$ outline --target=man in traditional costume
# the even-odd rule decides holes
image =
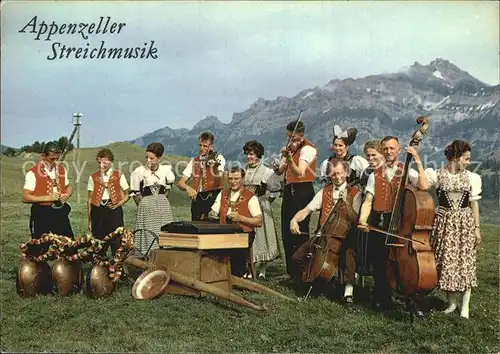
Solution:
[[[39,162],[29,170],[25,176],[24,188],[22,194],[22,202],[32,204],[31,209],[29,226],[32,238],[39,238],[45,233],[51,232],[55,234],[73,238],[74,235],[69,218],[71,207],[67,202],[72,194],[72,188],[69,183],[67,171],[63,165],[58,163],[62,152],[57,144],[50,142],[45,145]]]
[[[253,244],[253,262],[256,263],[256,271],[260,279],[265,279],[267,264],[280,256],[277,237],[277,233],[272,210],[271,203],[278,195],[281,188],[281,184],[277,176],[271,168],[267,167],[263,164],[261,159],[264,154],[264,148],[262,144],[257,141],[249,141],[244,145],[243,150],[247,159],[247,165],[245,170],[244,187],[251,191],[257,196],[263,216],[263,226],[256,229],[256,233],[255,240]]]
[[[209,219],[219,219],[220,224],[236,223],[245,232],[249,234],[249,247],[252,247],[255,236],[255,228],[262,226],[262,214],[258,199],[252,192],[242,186],[245,175],[245,170],[238,167],[233,167],[230,171],[228,175],[229,188],[223,190],[218,194],[209,214]],[[248,260],[248,250],[238,250],[232,252],[231,261],[232,274],[238,276],[243,276],[247,271],[247,260],[251,262],[253,260]]]
[[[124,227],[123,205],[129,200],[129,185],[124,174],[117,170],[113,169],[112,164],[114,160],[114,153],[109,149],[106,148],[99,151],[96,157],[97,162],[100,169],[89,176],[88,185],[88,227],[93,236],[101,240],[106,236],[114,231],[119,227]],[[114,256],[120,244],[120,240],[116,237],[111,243],[111,251]]]
[[[286,260],[286,264],[287,272],[292,278],[296,277],[300,278],[300,270],[296,263],[292,259],[293,255],[301,245],[308,240],[310,217],[309,215],[299,224],[302,235],[293,235],[289,227],[291,219],[300,210],[304,208],[315,195],[313,184],[316,175],[317,149],[310,141],[305,138],[305,124],[301,121],[297,120],[289,123],[286,127],[286,132],[289,139],[289,144],[281,150],[283,158],[279,162],[274,164],[273,167],[277,175],[285,174],[282,204],[282,237]]]
[[[366,232],[369,232],[368,217],[370,217],[369,224],[385,231],[388,230],[396,197],[396,193],[401,181],[404,164],[398,161],[401,148],[397,137],[387,135],[381,142],[385,163],[369,175],[365,191],[365,200],[362,205],[360,213],[358,228]],[[389,250],[385,243],[387,234],[371,231],[370,236],[370,250],[373,254],[374,278],[374,296],[375,304],[383,309],[389,309],[393,307],[392,298],[392,290],[386,275]],[[410,183],[421,190],[426,190],[430,187],[418,153],[414,147],[409,146],[406,151],[413,156],[419,172],[408,168],[408,178]]]
[[[225,166],[225,160],[223,155],[217,153],[213,150],[214,136],[211,132],[203,132],[198,139],[198,146],[199,156],[192,158],[184,170],[178,186],[181,190],[186,191],[190,198],[192,199],[191,208],[192,221],[207,220],[211,207],[224,185],[223,175]],[[191,181],[190,186],[186,183],[190,178]]]
[[[367,184],[369,176],[375,169],[381,166],[386,162],[383,154],[380,140],[372,140],[366,142],[363,149],[368,165],[361,174],[358,186],[363,192]],[[373,261],[372,259],[373,253],[370,249],[369,244],[370,236],[370,232],[365,232],[358,229],[357,262],[358,273],[361,277],[363,283],[363,276],[373,276]]]
[[[339,200],[344,200],[347,205],[346,215],[341,215],[342,219],[348,221],[352,225],[356,225],[359,211],[362,200],[362,192],[356,187],[348,184],[346,180],[349,169],[349,166],[346,161],[335,158],[328,161],[327,171],[329,179],[329,183],[319,191],[316,194],[306,207],[297,212],[291,221],[289,226],[292,233],[296,235],[300,234],[300,230],[299,223],[315,211],[320,211],[318,226],[318,232],[326,221],[329,215]],[[355,226],[348,231],[347,237],[343,241],[340,257],[341,261],[338,269],[343,269],[344,280],[345,284],[344,295],[344,301],[349,304],[353,302],[353,287],[355,282],[356,264],[356,242],[357,230]],[[311,238],[299,248],[292,258],[303,267],[308,267],[310,259],[310,245],[314,238]]]

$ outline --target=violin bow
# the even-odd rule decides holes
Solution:
[[[409,241],[421,244],[425,246],[428,246],[425,243],[417,240],[413,240],[409,238],[390,233],[381,229],[375,227],[369,226],[369,229],[375,231],[382,233],[387,234],[391,236]],[[315,235],[315,237],[328,236],[338,238],[345,238],[343,237],[338,237],[337,235],[326,233],[319,233],[321,232],[315,233],[301,232],[298,234],[303,235]]]
[[[288,139],[288,141],[286,145],[287,147],[290,142],[292,138],[296,132],[296,130],[300,121],[302,112],[303,112],[303,109],[300,109],[298,118],[297,119],[294,129],[292,133]]]
[[[421,244],[425,246],[429,246],[427,244],[421,241],[412,239],[402,236],[392,233],[388,232],[378,228],[370,226],[368,226],[369,229],[376,232],[383,233],[396,238],[403,239],[408,241],[417,243]]]

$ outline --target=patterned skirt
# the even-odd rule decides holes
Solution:
[[[255,239],[252,246],[253,256],[253,262],[263,262],[270,261],[279,257],[280,253],[277,241],[277,234],[273,217],[272,209],[270,203],[265,196],[259,197],[259,202],[262,213],[263,222],[262,227],[255,228]]]
[[[472,287],[477,287],[476,267],[475,222],[471,208],[463,208],[456,210],[439,208],[434,221],[433,230],[431,237],[432,246],[434,250],[438,276],[438,284],[441,290],[446,291],[464,291]]]
[[[138,206],[135,225],[134,228],[134,242],[135,250],[134,252],[136,257],[142,257],[147,255],[148,250],[158,249],[159,245],[155,237],[159,237],[161,227],[168,223],[173,222],[173,217],[170,204],[168,200],[164,194],[152,194],[154,195],[144,196]]]

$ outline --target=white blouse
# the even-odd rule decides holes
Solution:
[[[262,184],[260,183],[265,183],[270,194],[270,197],[277,197],[281,188],[280,176],[276,175],[275,170],[261,164],[259,166],[253,167],[246,166],[245,172],[244,185],[249,186],[257,186]]]
[[[482,181],[481,176],[473,172],[467,170],[469,181],[471,188],[469,195],[469,201],[475,201],[481,199],[480,195],[482,191]],[[436,186],[438,183],[438,178],[437,171],[431,168],[426,168],[425,172],[428,178],[428,181],[431,186]],[[460,199],[462,195],[462,192],[448,192],[450,199],[454,200],[456,199]],[[454,179],[458,179],[459,174],[454,174],[447,172],[447,169],[441,169],[447,173],[447,178]]]
[[[361,176],[362,172],[368,167],[369,167],[369,164],[367,160],[361,156],[357,155],[355,155],[351,160],[346,162],[349,164],[350,169],[354,170],[355,171],[357,176]],[[320,169],[320,178],[324,180],[327,176],[327,171],[328,161],[329,157],[322,162]]]
[[[131,175],[130,181],[131,196],[136,195],[140,195],[140,186],[141,180],[143,183],[143,187],[154,185],[161,185],[165,186],[167,190],[171,188],[171,184],[175,183],[175,175],[172,170],[172,165],[167,165],[161,164],[158,169],[159,170],[153,171],[145,166],[139,166],[133,171]]]

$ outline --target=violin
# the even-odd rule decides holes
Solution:
[[[412,316],[415,311],[415,297],[420,294],[426,294],[432,291],[437,285],[437,272],[434,255],[430,242],[430,234],[433,228],[433,222],[435,214],[435,204],[431,195],[426,191],[419,190],[411,185],[407,185],[408,171],[412,155],[407,153],[403,174],[396,196],[396,200],[393,207],[391,218],[387,232],[379,231],[386,234],[386,245],[390,245],[387,270],[388,279],[392,289],[405,297],[407,306]],[[427,134],[428,124],[428,118],[422,116],[417,118],[417,122],[420,126],[413,134],[409,146],[418,146],[423,136]]]
[[[216,170],[221,164],[221,163],[218,158],[217,158],[219,154],[214,150],[210,150],[205,157],[205,159],[204,160],[207,167],[214,167]]]
[[[304,142],[304,138],[300,138],[296,139],[291,139],[286,146],[285,149],[287,151],[291,154],[294,154],[298,149],[298,148],[302,146]]]

